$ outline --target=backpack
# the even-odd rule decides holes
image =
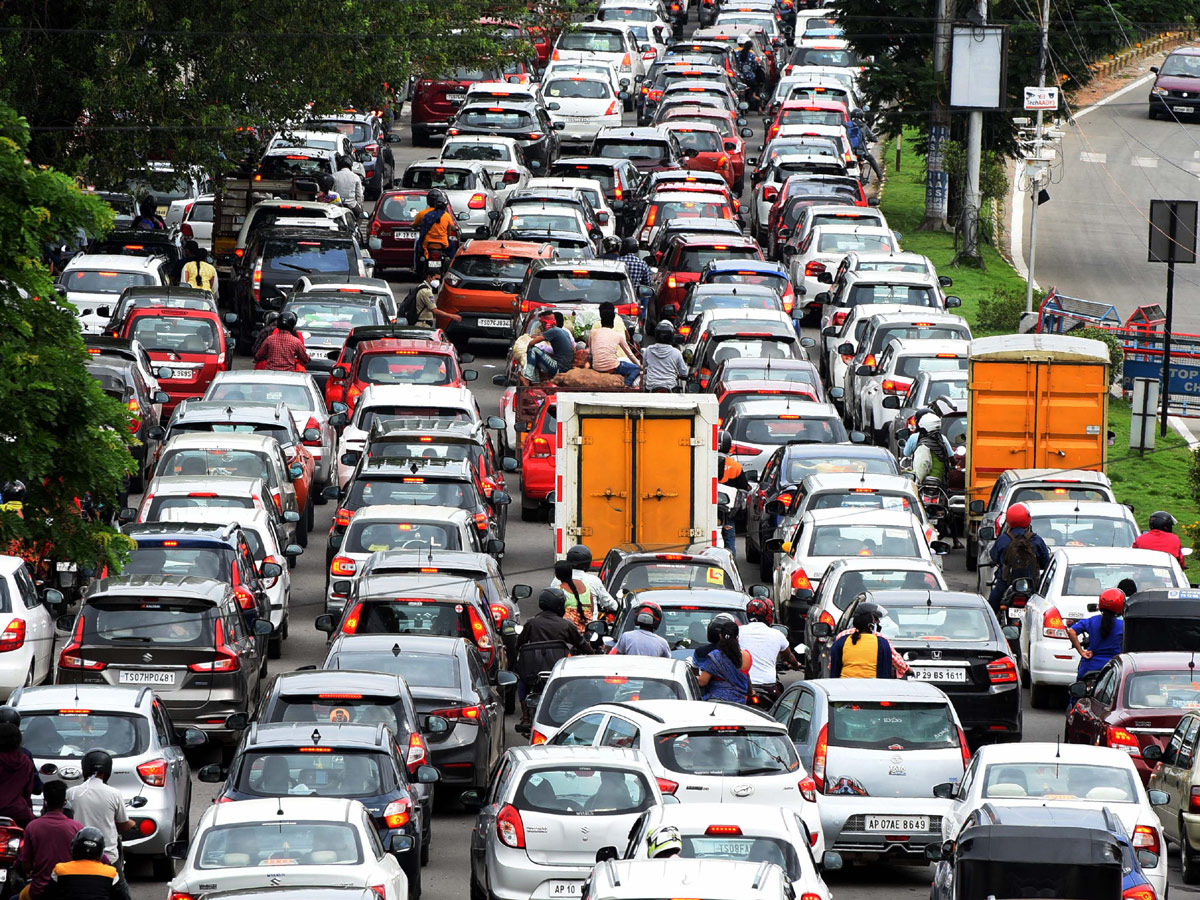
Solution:
[[[397,320],[402,321],[409,326],[415,325],[418,317],[417,306],[417,293],[424,283],[422,282],[411,288],[398,305],[397,310]]]
[[[1037,574],[1038,568],[1038,562],[1037,555],[1031,540],[1032,531],[1028,528],[1021,534],[1012,534],[1010,542],[1002,557],[1002,578],[1006,583],[1011,584],[1015,577],[1029,577]]]

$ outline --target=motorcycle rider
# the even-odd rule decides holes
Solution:
[[[555,587],[563,591],[566,604],[565,616],[581,633],[585,633],[586,625],[595,618],[595,602],[590,590],[582,580],[574,577],[572,563],[564,558],[554,564]]]
[[[746,86],[746,98],[751,110],[759,110],[761,106],[761,88],[767,77],[761,61],[754,51],[752,38],[748,35],[742,35],[738,40],[738,49],[733,56],[733,66],[739,78]]]
[[[868,612],[875,618],[875,631],[879,631],[881,622],[886,613],[886,609],[871,601],[861,602],[856,611],[863,611]],[[910,669],[909,664],[893,646],[891,652],[893,670],[895,678],[904,678]],[[856,629],[852,625],[834,636],[835,641],[843,637],[852,635]]]
[[[998,611],[1000,603],[1009,585],[1019,578],[1028,578],[1036,581],[1042,571],[1049,565],[1050,553],[1043,539],[1032,530],[1030,513],[1023,503],[1015,503],[1008,508],[1005,514],[1004,531],[993,544],[990,555],[995,571],[989,602],[994,610]]]
[[[750,484],[740,463],[729,455],[732,447],[732,438],[728,431],[722,430],[718,436],[718,482],[739,490],[750,491]],[[731,554],[735,554],[736,546],[736,532],[731,511],[723,513],[723,520],[721,523],[723,545]]]
[[[102,861],[102,857],[105,853],[105,838],[99,828],[86,826],[78,831],[72,839],[70,847],[71,860],[58,863],[51,874],[49,882],[41,896],[47,900],[129,900],[128,888],[116,867]]]
[[[55,866],[71,856],[70,847],[75,834],[82,828],[80,824],[66,815],[64,811],[66,790],[66,783],[62,781],[52,781],[45,786],[41,814],[25,828],[18,859],[19,868],[29,880],[21,892],[19,900],[41,900]]]
[[[99,830],[102,837],[103,851],[116,867],[121,883],[124,884],[124,859],[120,851],[119,833],[134,829],[134,822],[129,818],[122,793],[107,783],[112,774],[113,760],[109,753],[100,749],[93,749],[84,754],[81,765],[84,782],[67,790],[66,807],[71,810],[73,818],[86,828],[91,827]]]
[[[335,184],[333,176],[327,173],[322,173],[317,179],[319,190],[313,199],[317,202],[339,205],[342,203],[342,197],[335,189]]]
[[[277,371],[304,371],[310,360],[305,348],[303,339],[296,333],[297,317],[294,312],[288,310],[281,313],[277,321],[279,327],[262,342],[255,354],[255,360],[262,363],[265,369]]]
[[[926,412],[918,418],[917,445],[913,454],[913,475],[918,486],[924,484],[928,478],[936,480],[938,487],[945,491],[947,487],[947,477],[951,464],[952,452],[947,441],[940,430],[941,421],[939,417],[931,412]],[[949,530],[955,550],[961,546],[956,529],[952,527],[950,522],[945,516],[939,524],[939,529]]]
[[[601,245],[601,252],[598,258],[609,260],[618,260],[621,248],[621,239],[615,236],[608,236],[603,238]]]
[[[1098,614],[1076,621],[1067,630],[1067,635],[1080,658],[1077,674],[1078,680],[1083,680],[1089,673],[1098,672],[1114,657],[1122,652],[1123,616],[1126,594],[1121,588],[1108,588],[1100,593],[1098,600]],[[1088,648],[1083,648],[1079,639],[1080,634],[1086,634],[1089,639]]]
[[[451,244],[457,241],[458,229],[454,216],[448,211],[448,197],[442,189],[434,188],[429,191],[426,196],[427,207],[417,213],[412,224],[418,235],[414,250],[414,266],[418,278],[423,279],[427,270],[431,252],[440,251],[444,257],[448,256]]]
[[[517,695],[522,713],[521,726],[530,725],[531,717],[525,702],[529,687],[526,676],[532,677],[532,673],[522,672],[520,652],[525,645],[533,643],[556,642],[563,644],[573,654],[592,655],[592,649],[580,631],[565,617],[566,609],[565,595],[561,589],[554,587],[542,589],[538,601],[540,612],[525,623],[516,641],[517,664],[514,668],[518,675]]]
[[[337,161],[337,172],[334,176],[334,188],[342,199],[342,205],[352,209],[356,218],[360,217],[363,209],[364,193],[362,180],[352,169],[353,161],[347,155],[339,155]]]
[[[139,214],[133,219],[130,228],[134,230],[166,230],[165,221],[157,212],[157,200],[152,196],[145,196],[139,203]]]
[[[656,827],[651,833],[647,843],[647,854],[650,859],[678,858],[682,852],[682,837],[677,827],[670,825]]]
[[[670,658],[670,648],[666,639],[656,633],[663,619],[661,607],[650,599],[639,603],[635,609],[634,620],[637,627],[621,634],[612,652],[616,654],[635,655]]]
[[[651,392],[673,392],[678,389],[679,380],[687,377],[687,367],[680,350],[674,344],[675,330],[670,321],[663,319],[655,326],[655,337],[656,343],[645,349],[642,355],[644,367],[643,385],[645,390]]]
[[[895,678],[890,642],[876,632],[878,622],[872,610],[865,609],[861,603],[852,620],[854,631],[838,638],[831,647],[831,678]]]
[[[615,258],[623,263],[629,275],[631,283],[636,290],[639,286],[651,284],[651,275],[650,268],[638,254],[638,242],[636,238],[626,237],[621,240],[620,249],[620,255]]]
[[[882,171],[878,162],[870,151],[869,145],[877,139],[874,133],[867,123],[865,113],[860,109],[856,109],[851,112],[847,130],[849,140],[852,148],[860,160],[865,161],[874,171],[877,181],[883,179]]]
[[[1148,521],[1149,529],[1138,536],[1133,543],[1133,548],[1158,550],[1167,553],[1178,561],[1181,567],[1186,567],[1187,558],[1183,555],[1181,539],[1172,532],[1176,521],[1172,515],[1165,511],[1160,510],[1151,514]]]
[[[749,621],[740,627],[738,639],[741,646],[752,655],[752,665],[749,673],[752,689],[773,701],[777,699],[783,690],[776,668],[778,662],[783,660],[792,670],[801,667],[793,653],[786,636],[772,627],[774,610],[771,601],[762,597],[754,597],[746,604],[746,615]]]
[[[569,548],[564,559],[571,564],[571,577],[584,585],[597,607],[607,620],[611,621],[618,608],[618,604],[599,578],[590,571],[592,564],[592,553],[586,545],[578,544]],[[557,587],[558,578],[551,578],[550,587]]]
[[[749,671],[752,664],[751,654],[740,647],[738,638],[740,629],[736,620],[728,613],[719,613],[709,622],[707,630],[708,644],[696,648],[693,657],[704,700],[722,700],[743,704],[747,703],[750,687]]]

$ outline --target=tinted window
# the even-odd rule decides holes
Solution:
[[[351,304],[335,301],[300,300],[287,304],[286,309],[297,315],[298,323],[297,329],[301,332],[312,329],[339,330],[349,331],[353,327],[383,324],[383,318],[377,306],[373,304]]]
[[[837,457],[828,456],[804,457],[793,457],[786,461],[786,477],[782,479],[787,482],[800,482],[806,475],[815,474],[853,473],[865,472],[869,474],[897,474],[893,459],[873,455],[868,457],[849,456]]]
[[[932,292],[929,288],[900,285],[877,285],[856,285],[850,289],[847,299],[847,305],[888,304],[913,305],[931,307],[936,305]]]
[[[627,142],[612,140],[595,141],[594,152],[597,156],[614,159],[637,159],[664,162],[670,159],[669,146],[664,142],[644,141],[631,141]]]
[[[308,157],[301,154],[292,154],[281,153],[265,157],[259,167],[259,173],[265,178],[275,178],[288,179],[298,176],[313,176],[325,173],[332,174],[332,165],[331,160],[323,156]]]
[[[449,549],[454,550],[461,549],[458,530],[453,525],[434,523],[408,523],[374,522],[359,524],[352,521],[341,549],[351,553],[371,553],[383,550],[402,549]]]
[[[212,223],[214,214],[214,207],[212,203],[196,203],[187,217],[187,220],[191,222],[205,222]]]
[[[788,109],[781,112],[780,124],[805,124],[827,126],[841,126],[845,124],[845,115],[835,110],[805,109]]]
[[[611,168],[565,163],[556,163],[551,168],[551,175],[561,177],[576,177],[592,179],[600,183],[604,191],[609,191],[615,186],[616,178]]]
[[[1112,495],[1107,489],[1075,485],[1063,486],[1047,485],[1020,487],[1015,490],[1008,504],[1038,500],[1065,500],[1094,502],[1104,502],[1112,500]]]
[[[343,122],[317,121],[306,123],[304,127],[306,130],[335,132],[346,135],[352,143],[361,143],[369,141],[373,136],[371,128],[362,122]]]
[[[142,546],[132,552],[129,560],[121,571],[121,575],[159,575],[182,576],[189,575],[230,582],[232,550],[225,550],[215,547],[178,547]]]
[[[740,726],[717,725],[707,729],[659,734],[654,737],[655,750],[662,765],[672,771],[701,775],[747,776],[777,774],[794,771],[800,767],[794,746],[785,733],[770,731],[752,731]]]
[[[769,372],[768,380],[807,385],[816,385],[816,379],[810,370],[783,367],[773,368]],[[734,368],[726,369],[722,376],[722,382],[726,384],[749,380],[767,380],[768,374],[765,365],[755,368],[739,366]]]
[[[212,476],[236,476],[269,478],[272,473],[261,454],[248,451],[230,451],[197,448],[169,451],[160,462],[156,472],[161,475]]]
[[[782,311],[782,304],[775,296],[754,293],[740,294],[719,294],[707,293],[691,301],[689,310],[692,315],[697,315],[701,312],[718,309],[761,309]],[[755,372],[752,377],[759,378],[763,377],[761,372]]]
[[[194,605],[175,605],[168,599],[116,604],[111,602],[85,605],[82,611],[84,622],[83,633],[85,642],[118,645],[134,647],[153,644],[159,646],[213,646],[213,623],[217,617],[215,607]]]
[[[215,326],[210,320],[161,315],[141,315],[134,318],[127,337],[140,341],[148,351],[167,351],[184,354],[191,353],[215,353],[218,348],[218,340]]]
[[[948,704],[895,701],[847,701],[830,703],[830,718],[828,736],[829,745],[866,749],[891,750],[927,750],[959,746],[957,730]]]
[[[1133,783],[1133,771],[1109,766],[1061,763],[1048,765],[1015,762],[990,765],[986,770],[982,797],[987,798],[1031,797],[1046,800],[1096,800],[1108,802],[1137,802],[1138,792]]]
[[[561,725],[578,713],[599,703],[665,699],[686,699],[682,684],[660,679],[619,676],[600,677],[558,677],[551,682],[538,708],[538,720],[553,726]]]
[[[471,454],[467,444],[445,444],[423,443],[416,438],[409,442],[390,441],[371,443],[370,452],[373,458],[415,457],[445,459],[455,461],[467,460]]]
[[[899,360],[896,366],[895,374],[912,379],[922,372],[959,371],[967,371],[967,359],[963,357],[940,357],[907,357]]]
[[[106,293],[118,294],[128,287],[150,285],[156,283],[148,274],[99,270],[74,270],[64,276],[63,281],[68,291],[75,292]]]
[[[455,286],[454,275],[464,278],[510,281],[519,282],[523,280],[530,266],[530,259],[521,257],[513,257],[502,254],[466,254],[460,253],[455,256],[447,281],[451,286]]]
[[[144,717],[83,709],[36,711],[21,709],[22,747],[36,758],[79,758],[90,750],[103,749],[115,757],[132,756],[145,752],[149,742],[149,723]]]
[[[819,236],[817,251],[824,253],[839,253],[844,254],[852,252],[886,252],[892,249],[892,240],[886,236],[871,234],[834,233],[823,233]]]
[[[990,641],[993,637],[987,612],[982,608],[952,607],[893,607],[881,622],[881,630],[886,638],[898,640],[941,640],[967,642]]]
[[[1094,597],[1106,588],[1115,586],[1125,579],[1131,579],[1139,590],[1177,587],[1171,567],[1140,564],[1116,564],[1099,563],[1095,564],[1068,566],[1063,594],[1078,596],[1086,595]]]
[[[733,589],[734,585],[728,573],[722,568],[702,560],[673,562],[667,561],[639,562],[621,569],[620,586],[625,590],[642,590],[650,588],[724,588]]]
[[[907,557],[920,555],[913,529],[902,526],[886,526],[866,524],[847,525],[818,525],[813,528],[809,555],[842,557],[851,556],[880,556]]]
[[[717,246],[685,250],[679,256],[677,266],[678,271],[693,272],[699,272],[710,262],[723,260],[756,258],[757,254],[752,248],[735,246],[731,247],[717,245]]]
[[[541,769],[526,773],[517,787],[513,800],[514,806],[523,811],[573,816],[584,815],[618,815],[639,812],[654,805],[654,797],[648,782],[640,772],[603,767],[570,769]]]
[[[239,791],[264,797],[298,796],[335,797],[348,798],[377,796],[391,790],[395,777],[386,774],[383,764],[387,758],[375,753],[347,753],[339,750],[317,746],[294,752],[248,751],[242,757],[236,784]]]
[[[969,332],[965,326],[956,326],[950,325],[938,326],[904,324],[882,325],[876,330],[871,346],[876,350],[883,348],[893,339],[958,339],[969,340]],[[932,394],[928,399],[935,399],[940,394]],[[965,398],[965,385],[962,385],[962,394]],[[944,386],[946,382],[940,382]]]
[[[722,143],[720,137],[715,131],[673,128],[672,130],[683,149],[693,149],[699,152],[716,153],[722,151]]]
[[[314,273],[342,273],[359,274],[359,261],[352,243],[348,241],[298,240],[267,240],[263,253],[263,272],[287,279],[295,279],[299,274]]]
[[[510,148],[502,144],[493,144],[471,141],[455,141],[451,140],[444,143],[440,156],[444,159],[494,161],[508,161],[512,159]],[[415,209],[414,213],[424,207],[423,203]],[[414,196],[413,200],[421,199]]]
[[[403,652],[395,655],[389,651],[365,651],[351,649],[330,655],[322,667],[328,669],[352,669],[401,675],[410,687],[433,687],[458,689],[461,683],[459,663],[455,657],[421,653]]]
[[[615,33],[591,31],[564,32],[559,41],[557,49],[565,51],[579,51],[609,53],[624,53],[625,49],[621,36]]]
[[[470,423],[474,421],[468,412],[461,409],[430,407],[405,407],[390,405],[377,405],[368,407],[357,407],[355,411],[356,419],[356,427],[365,432],[369,432],[373,423],[378,420],[384,420],[400,418],[434,418],[451,422]]]
[[[404,721],[403,701],[396,697],[383,697],[344,692],[332,692],[327,694],[309,695],[283,695],[276,698],[266,718],[267,722],[301,723],[385,725],[400,734],[398,723]]]
[[[840,421],[833,419],[803,418],[796,416],[761,416],[749,417],[736,414],[730,426],[734,439],[760,445],[782,445],[794,441],[824,443],[832,443],[846,440],[846,435]]]
[[[722,218],[729,219],[731,215],[729,206],[723,201],[699,200],[671,200],[656,202],[655,206],[657,210],[655,222],[661,224],[673,218]],[[741,258],[746,256],[744,252],[733,257],[727,256],[714,256],[710,259]]]
[[[439,167],[411,167],[404,172],[402,183],[404,187],[426,189],[437,187],[449,190],[469,190],[475,188],[475,175],[468,170],[458,170]]]
[[[367,477],[355,479],[342,506],[348,509],[355,509],[365,506],[391,504],[431,506],[444,506],[467,509],[473,508],[475,497],[464,483],[420,480],[406,481],[399,478],[391,479],[374,479]]]
[[[887,509],[906,510],[910,508],[910,495],[898,492],[865,488],[842,491],[829,491],[821,493],[811,499],[806,505],[806,510],[830,509]]]
[[[349,824],[329,824],[303,821],[274,824],[268,828],[256,823],[212,827],[203,832],[194,864],[201,869],[239,868],[255,866],[319,865],[360,865],[363,857],[357,830]]]
[[[1128,708],[1155,709],[1191,709],[1200,708],[1200,682],[1197,682],[1195,674],[1187,670],[1175,671],[1161,671],[1133,674],[1125,680],[1123,705]]]
[[[711,275],[708,279],[708,283],[727,284],[745,284],[760,285],[772,288],[777,293],[782,295],[790,284],[787,275],[747,271],[745,272],[724,272]]]
[[[413,634],[436,635],[455,637],[472,637],[468,617],[468,607],[461,603],[413,599],[397,599],[392,601],[372,600],[366,603],[356,633]]]

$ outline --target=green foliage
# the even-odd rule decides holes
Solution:
[[[1021,316],[1025,310],[1025,298],[1023,293],[996,287],[988,296],[980,298],[978,315],[976,320],[980,331],[1000,334],[1017,333]]]
[[[1112,331],[1095,327],[1086,327],[1071,331],[1071,336],[1097,340],[1106,344],[1110,358],[1111,373],[1110,384],[1116,384],[1123,372],[1124,350],[1122,342]]]
[[[111,528],[82,521],[74,501],[90,493],[94,500],[113,506],[133,463],[126,444],[130,441],[128,414],[119,402],[107,396],[86,369],[87,357],[74,312],[58,304],[49,273],[41,261],[43,244],[56,242],[80,229],[93,233],[109,227],[112,213],[106,206],[81,194],[68,176],[27,163],[28,124],[11,109],[0,104],[0,227],[0,360],[0,408],[5,412],[0,437],[0,482],[20,479],[28,490],[24,513],[10,508],[0,510],[0,547],[17,541],[27,548],[54,547],[54,557],[93,566],[97,561],[118,565],[128,542]]]

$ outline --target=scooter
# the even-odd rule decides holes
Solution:
[[[1028,578],[1017,578],[1006,590],[1000,601],[997,616],[1002,627],[1011,626],[1017,630],[1017,637],[1009,639],[1010,648],[1015,652],[1019,652],[1019,636],[1024,620],[1028,600],[1033,588],[1033,580]]]
[[[12,818],[0,817],[0,900],[7,900],[18,895],[24,885],[24,881],[16,870],[17,859],[23,839],[23,829],[17,826]]]

